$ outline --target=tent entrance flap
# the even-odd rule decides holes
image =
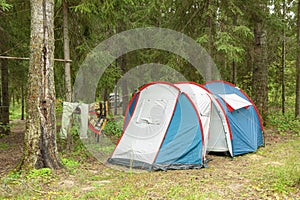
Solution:
[[[163,120],[162,118],[165,114],[166,106],[167,108],[168,101],[164,99],[155,99],[157,100],[149,99],[144,99],[142,103],[141,110],[137,118],[137,122],[135,123],[141,124],[139,123],[144,123],[156,125],[160,125],[161,121]]]
[[[146,163],[152,165],[160,148],[160,147],[173,115],[179,93],[178,89],[169,84],[151,84],[146,87],[140,92],[139,99],[136,103],[137,104],[131,118],[130,122],[125,129],[121,138],[112,156],[112,159],[121,161],[129,160],[141,163]]]
[[[219,95],[226,103],[229,108],[230,111],[237,110],[241,108],[247,108],[247,107],[252,105],[252,103],[235,94],[231,93],[233,94],[219,94]]]

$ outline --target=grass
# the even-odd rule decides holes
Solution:
[[[0,146],[0,150],[4,150],[8,149],[9,145],[5,143],[2,143],[1,141]]]
[[[21,119],[22,114],[21,109],[21,104],[17,103],[17,104],[14,105],[16,106],[12,106],[11,104],[10,109],[10,120],[19,119]],[[24,119],[26,116],[25,114]]]
[[[270,124],[266,132],[266,147],[260,148],[257,152],[236,157],[233,159],[221,156],[208,156],[213,160],[208,163],[208,168],[197,170],[182,170],[151,172],[139,171],[128,169],[122,171],[102,164],[97,160],[90,157],[84,147],[94,150],[98,150],[97,143],[75,144],[74,152],[69,154],[61,154],[61,159],[66,169],[54,171],[47,169],[32,170],[28,172],[20,173],[13,172],[1,177],[0,182],[0,199],[116,199],[189,199],[193,200],[212,199],[300,199],[300,146],[299,121],[292,119],[292,115],[275,115],[270,117]],[[118,134],[117,124],[112,124],[105,130]],[[105,146],[101,147],[103,152],[110,152],[113,148],[108,142]],[[0,142],[0,150],[8,150],[8,144]]]
[[[138,171],[139,173],[132,171],[122,171],[104,166],[96,161],[92,162],[79,162],[71,158],[62,158],[63,162],[68,170],[58,171],[50,171],[42,169],[28,172],[26,176],[16,176],[10,179],[7,177],[2,179],[0,199],[10,198],[17,199],[72,199],[76,198],[81,199],[196,199],[247,199],[251,198],[274,199],[299,199],[300,195],[300,165],[299,161],[300,153],[300,141],[297,136],[294,139],[280,143],[273,143],[263,148],[260,148],[258,152],[237,157],[232,160],[225,157],[221,157],[213,156],[213,161],[209,163],[209,168],[197,170],[179,170],[162,172],[150,172]]]

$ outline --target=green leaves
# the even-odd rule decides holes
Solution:
[[[254,37],[254,34],[253,33],[250,29],[250,28],[244,25],[238,25],[240,26],[235,26],[233,29],[234,34],[235,34],[241,38],[244,37],[242,38],[251,39],[251,41]]]
[[[245,51],[241,45],[239,45],[238,40],[231,35],[230,33],[226,32],[218,32],[217,34],[216,41],[214,44],[216,47],[217,51],[221,52],[225,54],[226,58],[231,59],[237,62],[241,62],[243,59],[243,57],[242,56]]]
[[[0,0],[0,7],[2,11],[6,11],[10,10],[13,6],[10,4],[6,3],[6,0]]]
[[[82,14],[92,14],[92,13],[96,14],[98,13],[98,9],[95,4],[88,2],[84,2],[75,6],[69,7],[72,9],[76,12],[78,12]]]

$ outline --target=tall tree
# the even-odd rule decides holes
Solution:
[[[263,119],[267,120],[268,104],[268,68],[267,64],[266,41],[266,34],[265,30],[263,17],[261,13],[266,9],[266,4],[261,2],[256,9],[260,11],[256,16],[253,16],[254,24],[254,56],[253,73],[252,77],[253,85],[253,90],[252,92],[254,101],[263,118]]]
[[[8,81],[9,83],[8,74],[8,64],[7,60],[3,59],[1,62],[1,83],[2,89],[1,87],[2,96],[1,94],[2,99],[1,112],[1,120],[2,124],[1,128],[1,132],[5,134],[9,134],[9,104]]]
[[[298,2],[298,9],[297,14],[298,18],[297,21],[297,52],[296,69],[296,88],[295,111],[295,116],[298,118],[300,118],[300,0]]]
[[[62,165],[58,156],[56,141],[55,110],[55,98],[54,75],[53,71],[54,59],[54,0],[31,0],[31,26],[30,57],[28,84],[27,109],[27,114],[25,138],[24,152],[23,159],[20,166],[21,169],[27,169],[47,167],[54,169],[62,168]]]
[[[0,106],[0,126],[0,133],[8,134],[9,132],[9,90],[8,86],[9,80],[9,76],[8,78],[9,73],[8,64],[7,60],[3,59],[1,61],[0,59],[1,77],[1,85]],[[9,35],[0,25],[0,33],[2,38],[0,42],[0,53],[5,52],[8,48]],[[2,0],[0,3],[1,8],[0,9],[0,15],[2,10],[4,11],[10,8],[10,5],[5,2],[7,1]]]
[[[63,30],[64,46],[64,50],[65,68],[65,87],[66,101],[71,102],[72,100],[71,82],[71,78],[70,61],[69,63],[70,57],[69,38],[68,18],[68,4],[66,0],[63,0],[62,4],[63,18]]]
[[[285,26],[286,20],[285,21],[286,13],[286,4],[285,0],[282,3],[282,18],[283,22],[282,37],[281,62],[281,75],[282,93],[281,97],[282,109],[282,114],[285,114],[285,80],[286,56],[286,30]]]

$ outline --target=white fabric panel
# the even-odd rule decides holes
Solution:
[[[213,97],[212,99],[213,104],[212,109],[212,116],[210,130],[209,143],[207,147],[207,151],[221,152],[228,151],[232,157],[232,145],[230,137],[229,125],[228,125],[225,114],[222,109],[220,105],[218,103]]]
[[[252,105],[252,103],[235,94],[219,94],[220,97],[235,110]]]
[[[175,87],[165,84],[154,84],[147,87],[140,92],[139,98],[131,120],[112,156],[112,158],[120,158],[134,160],[152,164],[158,152],[174,112],[179,92]]]
[[[208,137],[210,128],[211,114],[211,100],[209,95],[206,90],[202,88],[197,85],[186,83],[181,83],[179,84],[175,84],[181,91],[187,93],[193,102],[199,114],[203,129],[204,139],[204,143],[203,154],[205,157],[206,153],[206,150],[208,142]]]
[[[175,84],[175,85],[190,96],[196,107],[200,116],[203,128],[204,134],[204,138],[205,142],[203,152],[216,151],[229,151],[232,156],[232,149],[229,130],[225,115],[219,105],[215,99],[215,97],[204,89],[197,85],[186,83]]]
[[[220,115],[219,111],[215,105],[214,104],[212,109],[211,124],[211,129],[209,137],[209,143],[208,141],[207,151],[213,151],[217,152],[220,151],[220,152],[229,150],[228,149],[228,148],[225,135],[224,126],[226,122],[227,121],[223,121],[221,116]]]

